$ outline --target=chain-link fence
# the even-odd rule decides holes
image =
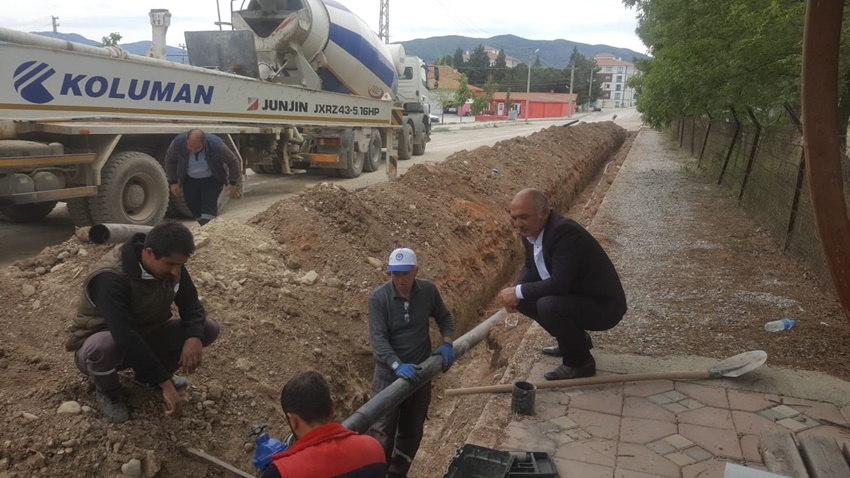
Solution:
[[[805,170],[802,135],[797,114],[791,107],[784,107],[767,110],[746,108],[742,111],[732,110],[721,117],[709,118],[685,118],[674,122],[669,130],[672,139],[698,159],[698,168],[718,183],[729,189],[748,213],[764,226],[784,249],[801,258],[827,287],[831,282],[816,229]],[[848,161],[845,155],[842,167],[847,177]],[[845,192],[848,183],[845,176]]]

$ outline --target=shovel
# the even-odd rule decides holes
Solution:
[[[680,371],[623,375],[610,375],[584,378],[537,382],[531,382],[539,389],[574,387],[579,386],[639,381],[666,380],[699,380],[719,378],[735,378],[747,373],[766,363],[767,355],[765,351],[757,350],[742,353],[726,359],[703,371]],[[445,396],[451,396],[486,393],[507,393],[513,391],[513,384],[451,389],[445,390]]]

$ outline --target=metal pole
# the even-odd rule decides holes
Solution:
[[[528,123],[529,119],[529,105],[530,89],[531,63],[530,59],[532,55],[530,53],[529,58],[528,73],[527,86],[525,115],[526,123]]]
[[[575,67],[574,62],[571,66],[570,89],[569,87],[570,100],[570,104],[569,117],[571,118],[573,114],[573,111],[575,102],[572,95],[573,93],[573,87]]]
[[[429,382],[442,371],[442,356],[432,356],[418,365],[423,368],[419,373],[420,379],[416,384],[400,378],[369,400],[342,423],[346,428],[359,433],[365,432],[374,422],[397,406],[405,399],[423,385],[430,386]],[[502,320],[507,313],[504,308],[500,310],[470,331],[454,341],[453,347],[457,359],[488,336],[489,330],[493,325]]]
[[[590,71],[589,87],[588,92],[588,108],[592,97],[592,85],[594,78],[594,67],[592,67]]]

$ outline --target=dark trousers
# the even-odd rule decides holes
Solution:
[[[185,200],[187,206],[193,215],[200,224],[204,225],[217,217],[218,205],[218,199],[223,189],[223,185],[213,177],[197,179],[186,176],[183,185],[183,193]]]
[[[376,421],[370,428],[367,433],[376,439],[383,446],[388,466],[388,477],[402,477],[406,476],[420,445],[423,435],[424,425],[431,399],[431,382],[426,382],[398,406]],[[372,385],[372,398],[398,378],[393,371],[376,365]]]
[[[82,373],[90,377],[98,390],[105,392],[112,392],[120,389],[120,382],[117,371],[128,368],[111,334],[107,329],[89,336],[75,354],[75,364]],[[179,367],[179,361],[184,342],[188,338],[179,318],[171,318],[160,327],[144,338],[146,342],[162,365],[171,373],[175,372]],[[220,327],[217,321],[207,318],[204,325],[204,333],[201,340],[204,347],[210,345],[219,337]]]
[[[536,321],[551,335],[555,337],[563,357],[563,365],[578,366],[587,362],[591,357],[584,335],[586,330],[598,331],[607,330],[618,324],[626,312],[626,302],[610,298],[567,295],[565,296],[545,296],[535,301],[521,300],[517,307],[518,311]]]

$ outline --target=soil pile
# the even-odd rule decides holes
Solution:
[[[64,350],[65,331],[74,312],[82,280],[92,263],[111,247],[90,245],[75,237],[9,269],[0,276],[0,295],[9,312],[0,317],[0,475],[115,476],[138,464],[144,476],[202,477],[219,472],[178,452],[180,446],[198,447],[250,472],[252,449],[244,437],[252,426],[268,422],[275,437],[289,432],[279,413],[279,389],[288,378],[305,370],[317,370],[328,378],[338,403],[338,418],[344,418],[368,399],[373,362],[368,339],[367,294],[387,279],[383,271],[387,254],[396,246],[412,247],[419,255],[422,276],[435,280],[454,315],[458,336],[480,320],[496,291],[515,274],[523,251],[508,225],[507,206],[512,195],[523,187],[537,187],[558,200],[553,206],[562,211],[625,139],[625,131],[611,123],[550,128],[528,137],[500,142],[493,147],[459,152],[442,163],[413,166],[403,178],[355,193],[326,184],[279,202],[244,225],[220,220],[195,231],[199,248],[188,266],[209,313],[223,324],[222,337],[205,354],[203,369],[191,377],[184,417],[176,420],[163,416],[159,391],[134,382],[128,372],[124,382],[132,420],[116,426],[101,418],[88,386]],[[481,373],[481,383],[491,380],[490,373]]]

